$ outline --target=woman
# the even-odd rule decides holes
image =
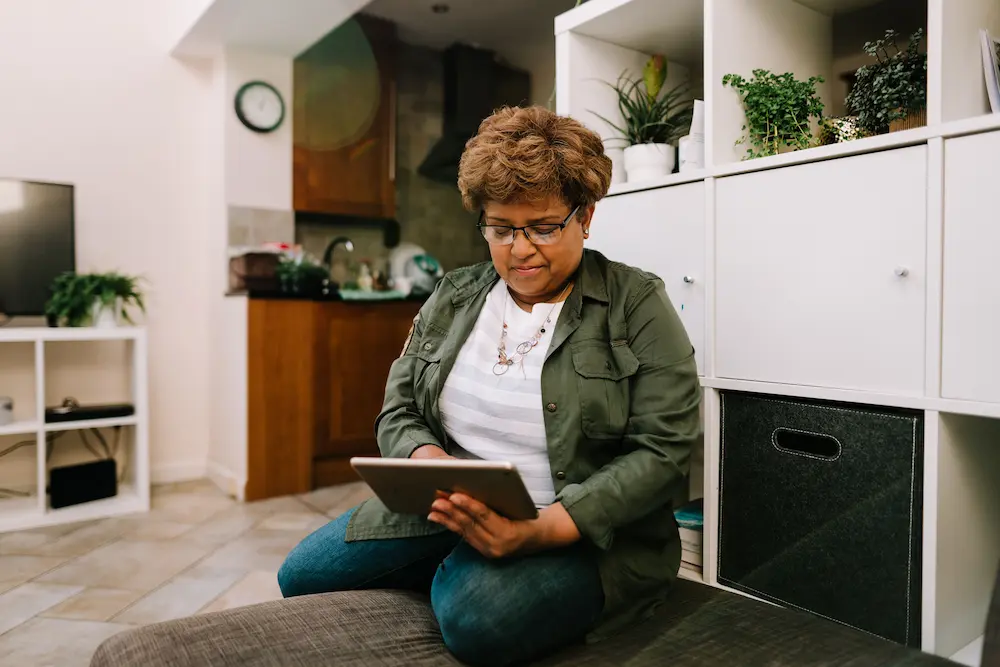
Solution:
[[[698,433],[700,393],[692,347],[659,279],[584,249],[596,203],[607,193],[612,169],[600,137],[576,121],[537,107],[502,109],[484,121],[461,158],[458,183],[466,207],[478,216],[493,262],[450,272],[421,310],[388,379],[384,407],[377,420],[377,440],[384,457],[477,457],[515,462],[541,514],[533,521],[509,521],[470,497],[441,494],[425,516],[395,515],[376,499],[369,500],[306,538],[289,556],[277,576],[284,596],[363,588],[397,588],[428,591],[446,645],[458,658],[473,664],[509,664],[534,659],[584,637],[598,639],[650,613],[674,581],[680,562],[680,543],[669,501],[683,484],[691,445]]]

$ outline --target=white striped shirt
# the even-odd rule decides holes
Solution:
[[[563,303],[535,305],[530,313],[524,311],[508,297],[506,283],[501,280],[489,294],[472,331],[459,353],[440,395],[439,405],[444,427],[449,438],[455,445],[453,453],[456,457],[509,461],[516,466],[536,506],[545,507],[554,503],[555,497],[547,449],[541,390],[541,371]],[[505,309],[508,328],[506,343],[507,356],[516,358],[517,345],[531,338],[547,318],[551,319],[537,346],[500,376],[494,374],[493,369],[498,360],[497,350],[503,325]]]

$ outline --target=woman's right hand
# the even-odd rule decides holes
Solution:
[[[448,459],[455,459],[440,447],[433,445],[425,445],[415,449],[409,457],[413,459],[431,459],[435,458]]]

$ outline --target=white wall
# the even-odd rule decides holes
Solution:
[[[216,132],[212,69],[209,65],[181,62],[167,55],[184,19],[201,0],[102,0],[98,4],[71,0],[0,2],[0,88],[4,102],[0,130],[0,175],[76,184],[77,253],[80,270],[120,270],[148,277],[150,366],[151,452],[154,479],[197,476],[204,473],[209,431],[209,392],[210,236],[212,228],[224,229],[223,206],[213,188],[213,150],[221,150],[221,138]]]
[[[228,205],[281,210],[292,210],[292,110],[293,62],[290,57],[228,49],[223,56],[225,84],[225,96],[223,101],[225,136],[225,194]],[[274,132],[262,134],[248,130],[236,117],[233,106],[236,93],[243,84],[253,80],[263,80],[278,89],[285,101],[286,111],[284,123]]]
[[[223,224],[213,231],[210,242],[213,271],[210,284],[212,340],[211,371],[209,381],[211,400],[210,435],[207,456],[207,470],[212,479],[226,492],[242,499],[247,475],[247,297],[224,296],[227,286],[227,211],[231,206],[288,211],[292,209],[292,104],[293,63],[290,57],[228,49],[215,62],[213,70],[215,80],[213,121],[222,140],[221,152],[215,155],[222,186],[218,200]],[[235,94],[249,80],[264,80],[277,88],[286,103],[285,123],[274,132],[266,134],[255,133],[242,125],[235,114],[233,106]]]

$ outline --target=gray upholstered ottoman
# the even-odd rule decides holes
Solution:
[[[90,667],[182,667],[205,666],[279,667],[362,666],[458,666],[443,644],[426,597],[393,591],[364,591],[295,598],[163,623],[125,632],[106,641],[96,653]],[[707,586],[681,581],[656,617],[613,639],[593,645],[573,647],[538,664],[550,666],[704,667],[721,665],[747,667],[832,667],[916,667],[955,664],[948,661],[905,648],[804,613],[777,608]]]

